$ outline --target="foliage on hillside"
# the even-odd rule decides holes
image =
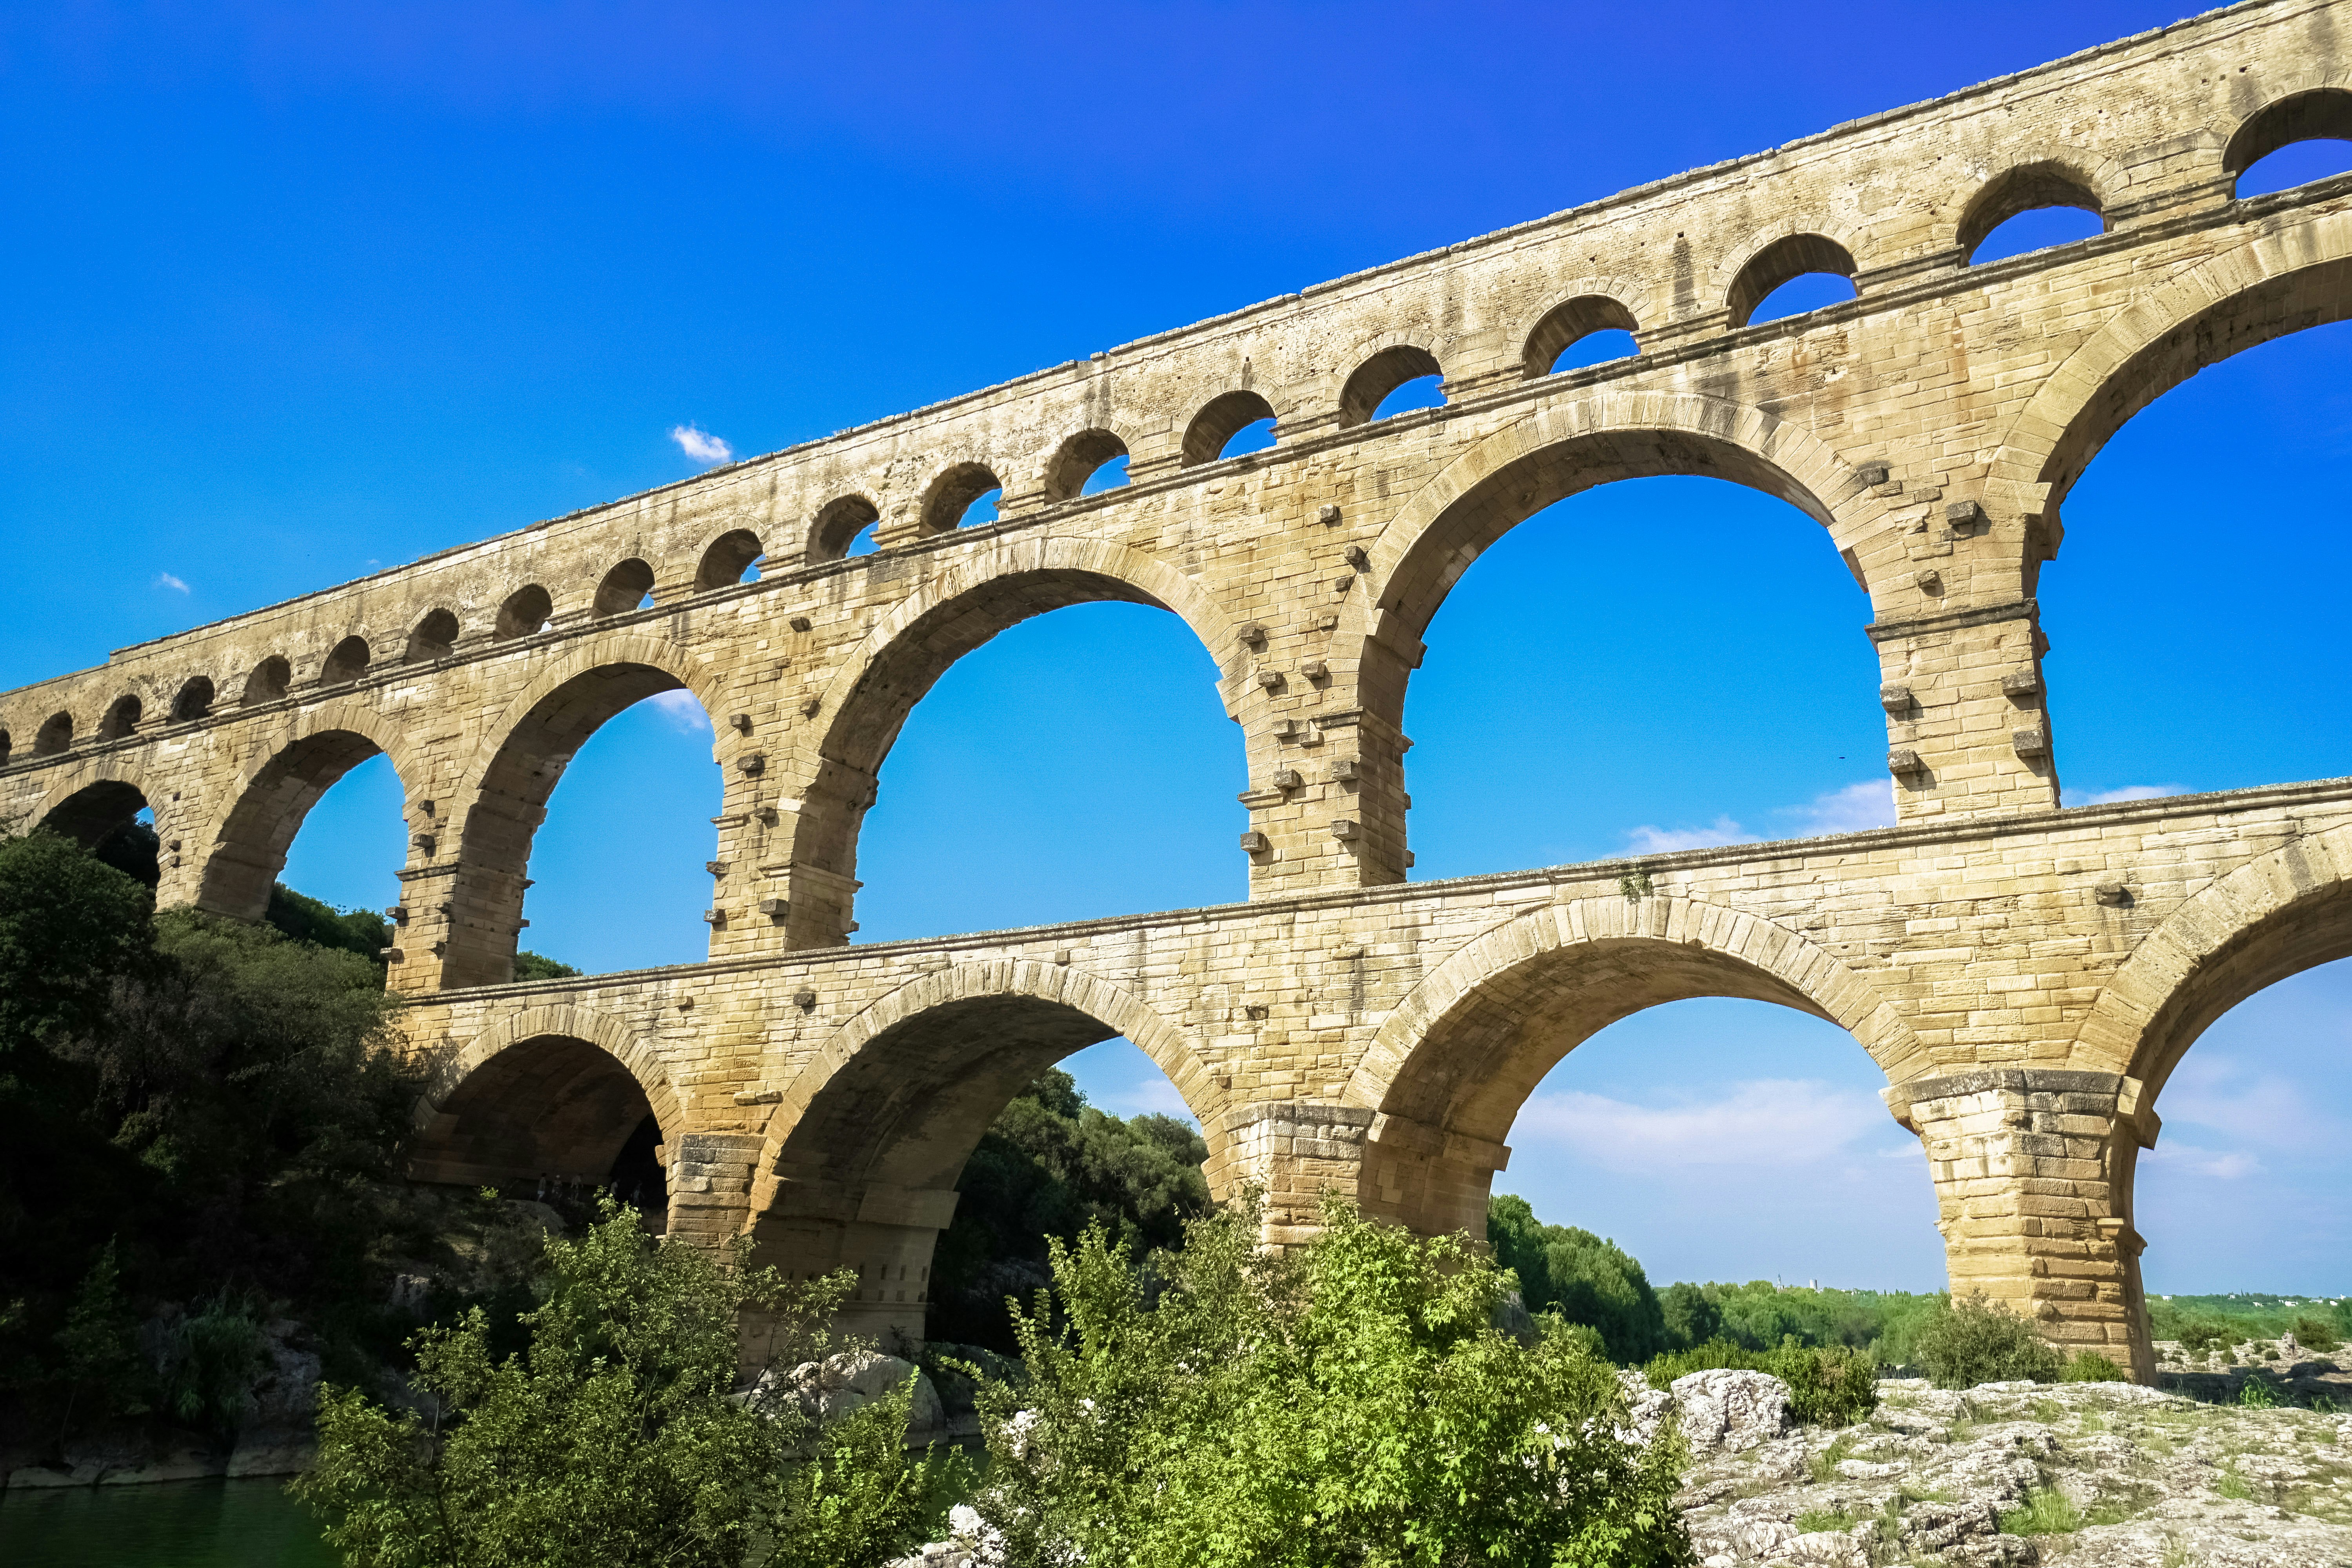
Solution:
[[[1122,1120],[1089,1106],[1068,1073],[1049,1068],[1011,1101],[984,1135],[957,1182],[961,1201],[935,1251],[927,1337],[1010,1354],[1016,1345],[1006,1300],[1025,1298],[1049,1280],[1048,1243],[1074,1241],[1090,1222],[1101,1222],[1127,1255],[1181,1245],[1184,1222],[1209,1213],[1205,1142],[1188,1123],[1150,1112]]]
[[[2352,1297],[2337,1300],[2243,1292],[2235,1294],[2149,1298],[2148,1306],[2153,1339],[2182,1342],[2193,1353],[2231,1347],[2253,1340],[2268,1340],[2291,1332],[2308,1348],[2326,1352],[2352,1338]]]

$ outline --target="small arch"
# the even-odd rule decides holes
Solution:
[[[2040,209],[2066,208],[2084,210],[2098,220],[2102,232],[2105,225],[2101,203],[2086,176],[2057,161],[2040,161],[2013,167],[1990,180],[1970,200],[1958,224],[1957,245],[1966,261],[1974,263],[1986,240],[1998,229],[2021,215]]]
[[[1048,501],[1066,500],[1082,494],[1088,480],[1103,467],[1130,454],[1126,443],[1109,431],[1097,428],[1075,434],[1061,445],[1047,468],[1045,490]]]
[[[347,684],[357,679],[367,669],[371,658],[371,649],[365,637],[352,635],[337,644],[326,659],[320,677],[320,684],[329,686]]]
[[[679,1125],[675,1101],[655,1055],[617,1027],[593,1028],[600,1021],[581,1008],[537,1008],[466,1047],[429,1089],[417,1108],[418,1135],[408,1163],[411,1180],[470,1186],[532,1184],[545,1174],[604,1184],[649,1119],[666,1138]],[[565,1015],[576,1015],[590,1027],[549,1026]],[[656,1210],[647,1215],[657,1226],[667,1216]]]
[[[648,602],[655,582],[654,574],[648,563],[633,557],[620,562],[606,574],[597,588],[593,604],[593,614],[601,619],[637,610]]]
[[[1428,350],[1411,344],[1395,344],[1372,355],[1355,370],[1343,387],[1339,402],[1339,423],[1343,427],[1360,426],[1371,421],[1382,402],[1399,388],[1416,379],[1443,375],[1443,366]]]
[[[175,698],[171,710],[172,721],[178,722],[197,721],[208,717],[215,697],[215,684],[206,677],[197,676],[185,682]]]
[[[404,653],[404,659],[409,662],[429,661],[446,657],[450,653],[459,634],[459,624],[455,615],[446,609],[436,608],[422,618],[411,633]]]
[[[506,641],[536,634],[546,628],[552,613],[551,597],[540,584],[530,584],[517,590],[501,604],[492,632],[493,641]]]
[[[2271,103],[2246,119],[2226,144],[2222,159],[2226,172],[2237,181],[2265,158],[2294,143],[2312,141],[2352,141],[2352,90],[2331,86],[2290,94]]]
[[[111,704],[101,721],[98,734],[100,740],[114,740],[131,735],[137,728],[143,711],[143,706],[140,699],[133,695],[127,694],[119,698]]]
[[[1849,251],[1836,241],[1818,234],[1801,233],[1783,237],[1762,247],[1743,265],[1735,278],[1727,299],[1733,327],[1746,326],[1754,318],[1759,307],[1782,286],[1808,274],[1824,273],[1853,279],[1858,269]]]
[[[1265,398],[1254,391],[1235,390],[1212,400],[1196,414],[1187,429],[1181,447],[1181,465],[1191,467],[1217,460],[1235,436],[1252,425],[1276,419],[1275,411]]]
[[[832,500],[818,510],[812,523],[806,559],[813,562],[845,559],[858,536],[879,521],[879,512],[874,502],[864,495],[853,493]]]
[[[74,727],[70,713],[59,710],[44,721],[36,733],[32,754],[38,756],[60,754],[72,744]]]
[[[990,468],[977,461],[954,464],[931,481],[919,510],[922,531],[927,535],[947,532],[963,525],[973,504],[992,491],[1000,491],[1003,484]]]
[[[86,847],[94,848],[133,823],[139,813],[149,808],[144,794],[137,785],[123,780],[101,779],[75,790],[51,807],[41,817],[41,826],[75,839]]]
[[[251,705],[281,700],[286,694],[290,681],[290,664],[283,656],[270,656],[257,666],[247,678],[242,700],[245,704]]]
[[[1569,300],[1552,309],[1530,330],[1523,352],[1524,373],[1531,380],[1550,374],[1570,347],[1598,331],[1619,331],[1636,335],[1639,327],[1632,311],[1619,300],[1603,295],[1586,295]]]
[[[743,581],[763,556],[763,546],[758,536],[751,531],[739,529],[723,533],[706,549],[696,574],[695,591],[707,592],[735,585]]]
[[[7,730],[0,727],[0,768],[5,768],[10,759],[13,749],[13,742]]]

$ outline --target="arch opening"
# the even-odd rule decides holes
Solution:
[[[4,727],[0,727],[0,768],[5,768],[10,761],[13,752],[13,740],[8,731]]]
[[[455,826],[461,844],[451,899],[466,917],[451,928],[442,974],[447,987],[503,984],[513,977],[534,838],[553,794],[577,753],[610,720],[646,700],[688,689],[679,677],[649,664],[620,660],[582,672],[540,700],[502,740]],[[678,700],[700,705],[690,694]]]
[[[200,909],[248,921],[263,918],[296,840],[322,798],[353,771],[382,752],[376,741],[353,730],[327,729],[308,734],[281,748],[247,780],[224,819],[205,861],[196,900]],[[396,776],[389,780],[390,810],[374,802],[362,809],[389,826],[363,836],[353,823],[334,822],[328,835],[339,841],[334,874],[303,878],[312,884],[299,890],[333,902],[348,895],[362,877],[368,889],[351,901],[366,903],[383,891],[404,859],[405,833],[400,816],[401,787]],[[343,871],[351,858],[362,863]]]
[[[118,698],[108,709],[100,722],[97,738],[102,741],[125,738],[135,731],[142,717],[143,706],[138,696],[126,694]]]
[[[1969,203],[1958,227],[1957,245],[1969,266],[1993,261],[2105,232],[2101,202],[2086,178],[2063,163],[2044,161],[2011,168],[1987,184]]]
[[[46,720],[36,732],[33,752],[36,757],[60,754],[70,747],[73,738],[73,721],[69,712],[60,711]]]
[[[2224,148],[2223,167],[2233,178],[2233,195],[2242,197],[2269,194],[2344,173],[2352,165],[2352,89],[2322,88],[2289,95],[2266,106],[2242,122]]]
[[[1523,371],[1531,380],[1559,370],[1580,368],[1638,353],[1637,323],[1631,310],[1612,297],[1593,295],[1575,297],[1551,309],[1530,331],[1523,350]]]
[[[1114,433],[1097,428],[1081,432],[1065,440],[1047,467],[1045,493],[1048,501],[1058,502],[1126,483],[1126,460],[1129,455],[1126,444]]]
[[[564,1203],[579,1201],[598,1186],[609,1186],[622,1201],[635,1202],[656,1230],[666,1226],[667,1148],[647,1091],[622,1061],[589,1040],[550,1033],[519,1041],[483,1062],[439,1100],[409,1156],[412,1180],[471,1187],[491,1186],[517,1198],[548,1198],[551,1178]]]
[[[1855,297],[1856,265],[1844,246],[1819,234],[1795,234],[1775,240],[1748,259],[1735,277],[1727,301],[1734,328],[1802,314]]]
[[[282,700],[286,694],[291,679],[290,664],[284,657],[271,656],[257,664],[247,678],[242,700],[245,704],[252,705]]]
[[[1009,1339],[1001,1300],[1008,1291],[1025,1296],[1042,1272],[1042,1245],[1031,1258],[987,1258],[1009,1240],[1037,1242],[1046,1231],[1075,1231],[1087,1211],[1117,1207],[1120,1177],[1152,1163],[1166,1205],[1144,1215],[1148,1240],[1173,1242],[1183,1216],[1205,1209],[1210,1178],[1181,1179],[1197,1159],[1216,1164],[1164,1067],[1118,1039],[1117,1029],[1088,1012],[1049,996],[1017,991],[944,1000],[882,1027],[826,1079],[783,1141],[773,1165],[780,1201],[754,1223],[762,1258],[798,1278],[848,1265],[859,1277],[843,1327],[852,1332],[996,1345]],[[1089,1128],[1072,1078],[1055,1072],[1057,1064],[1086,1072],[1085,1057],[1120,1052],[1154,1090],[1133,1121]],[[1127,1163],[1126,1173],[1087,1169],[1088,1156]],[[1013,1118],[1003,1115],[1016,1100],[1031,1101]]]
[[[142,789],[128,782],[107,780],[90,784],[61,801],[45,816],[40,826],[96,849],[138,820],[150,807]]]
[[[209,678],[198,676],[184,682],[175,698],[171,710],[172,721],[178,722],[199,721],[209,716],[215,696],[214,684]]]
[[[995,474],[982,463],[966,462],[951,466],[932,481],[919,510],[924,534],[937,534],[964,527],[974,527],[995,521],[1003,487]]]
[[[1339,413],[1342,427],[1358,426],[1413,409],[1443,405],[1442,367],[1432,353],[1415,346],[1400,343],[1374,353],[1352,373],[1341,392]]]
[[[839,560],[871,552],[875,549],[874,531],[880,520],[877,507],[863,494],[849,494],[828,502],[818,511],[812,523],[807,558],[813,562]]]
[[[1181,447],[1182,467],[1191,467],[1270,447],[1275,444],[1275,412],[1265,397],[1251,390],[1236,390],[1222,395],[1202,407],[1189,424]]]
[[[734,530],[721,535],[707,548],[698,566],[695,582],[696,592],[707,592],[758,580],[758,569],[763,556],[763,547],[758,536],[749,530]]]
[[[600,583],[593,602],[593,614],[599,619],[626,614],[653,604],[654,572],[647,563],[633,557],[621,561],[609,570]]]
[[[504,600],[497,616],[492,633],[493,641],[507,641],[535,635],[547,630],[552,615],[552,602],[547,589],[532,583],[516,590]]]
[[[456,616],[446,608],[436,608],[427,613],[412,630],[404,655],[404,662],[425,662],[447,657],[452,652],[459,634],[459,624]]]
[[[1118,607],[1171,608],[1132,583],[1097,571],[1050,568],[1006,573],[934,605],[892,636],[829,715],[819,773],[803,795],[793,830],[792,864],[818,874],[793,894],[791,929],[794,945],[822,945],[846,938],[865,824],[881,795],[885,764],[891,760],[891,848],[868,874],[880,937],[1027,922],[1123,908],[1181,907],[1196,900],[1201,868],[1153,851],[1134,828],[1137,811],[1203,842],[1238,829],[1238,814],[1216,803],[1241,786],[1240,745],[1215,696],[1217,669],[1182,618],[1133,615]],[[947,744],[895,751],[912,713],[955,668],[955,679],[923,713],[952,737]],[[1192,785],[1229,756],[1234,767],[1195,798]],[[965,668],[961,662],[1014,626],[1021,633]],[[1069,618],[1047,615],[1089,605],[1098,609]],[[1032,715],[1030,723],[1007,724],[1008,711]],[[975,817],[992,824],[988,835],[971,833]],[[1150,901],[1121,906],[1116,891]]]
[[[320,683],[325,687],[352,683],[367,670],[371,658],[371,648],[365,637],[353,635],[340,641],[330,653],[321,668]]]

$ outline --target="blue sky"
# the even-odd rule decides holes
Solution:
[[[108,650],[695,472],[681,426],[757,453],[2175,19],[2149,5],[1817,5],[1759,29],[1752,5],[89,5],[0,13],[0,205],[12,216],[0,324],[1,685],[100,662]],[[1871,825],[1887,811],[1866,605],[1817,527],[1780,502],[1709,479],[1654,479],[1584,494],[1515,531],[1469,574],[1433,622],[1406,710],[1418,878]],[[2196,378],[2128,425],[2068,500],[2065,552],[2042,579],[2053,725],[2070,801],[2352,773],[2352,659],[2338,631],[2352,539],[2338,522],[2352,419],[2345,327],[2273,344]],[[1243,754],[1202,652],[1164,613],[1103,604],[1018,626],[951,671],[905,727],[862,844],[863,940],[1238,899]],[[1925,1169],[1875,1101],[1876,1070],[1842,1032],[1763,1005],[1695,1001],[1630,1018],[1563,1062],[1522,1114],[1505,1185],[1635,1250],[1657,1276],[1928,1286],[1941,1275]],[[2152,1289],[2345,1290],[2348,978],[2339,966],[2291,980],[2225,1017],[2184,1065],[2139,1195]],[[697,958],[716,780],[701,714],[656,701],[615,720],[579,754],[538,838],[530,945],[595,970]],[[374,763],[332,792],[298,841],[287,879],[339,903],[387,903],[400,849],[396,786]],[[1072,1064],[1108,1108],[1165,1106],[1171,1091],[1129,1047],[1109,1045]]]

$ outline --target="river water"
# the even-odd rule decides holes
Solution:
[[[319,1522],[305,1506],[286,1494],[282,1479],[0,1491],[0,1563],[9,1568],[333,1568],[341,1559],[320,1541]]]

